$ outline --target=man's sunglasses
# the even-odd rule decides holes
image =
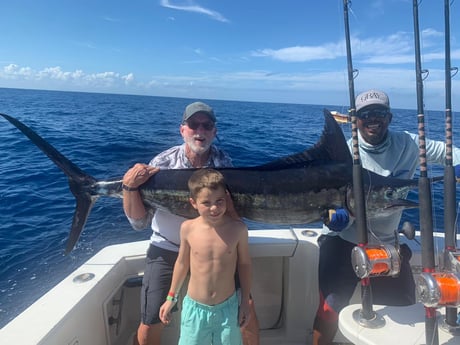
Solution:
[[[213,129],[215,125],[214,124],[212,121],[202,122],[191,121],[187,121],[183,124],[186,124],[189,128],[193,130],[197,130],[200,126],[202,126],[204,130],[209,131]]]
[[[367,119],[371,117],[382,118],[384,118],[390,114],[390,112],[386,109],[373,109],[369,110],[366,110],[357,112],[356,116],[361,119]]]

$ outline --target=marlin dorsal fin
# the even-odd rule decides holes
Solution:
[[[272,169],[287,168],[300,167],[308,165],[314,161],[329,161],[344,162],[351,167],[352,163],[351,155],[346,141],[342,131],[330,112],[326,108],[324,111],[325,123],[321,137],[313,147],[298,153],[280,158],[269,163],[260,166],[265,169]]]

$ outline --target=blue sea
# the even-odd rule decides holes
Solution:
[[[9,122],[0,117],[0,328],[103,247],[112,244],[149,239],[150,231],[137,232],[132,230],[123,213],[120,199],[102,198],[95,204],[78,244],[68,256],[63,254],[71,224],[75,203],[64,175],[46,156]],[[121,176],[136,162],[147,162],[155,155],[173,145],[180,144],[179,125],[183,108],[193,100],[187,99],[144,96],[11,89],[0,89],[0,112],[16,117],[29,126],[87,173],[99,179]],[[236,166],[250,166],[268,162],[275,158],[304,150],[318,140],[323,127],[323,108],[346,113],[347,105],[310,105],[204,100],[216,109],[218,120],[218,145],[231,155]],[[395,109],[392,129],[417,132],[416,111]],[[444,113],[437,111],[426,112],[427,131],[430,138],[444,140]],[[435,229],[443,229],[442,183],[433,185]],[[403,220],[410,220],[418,227],[418,210],[412,210],[405,213]],[[442,175],[442,168],[433,168],[429,176]],[[454,113],[454,128],[459,128],[459,113]],[[350,125],[342,125],[346,138],[350,136]],[[259,228],[265,225],[249,223],[249,228]],[[416,200],[418,195],[414,192],[409,197]]]

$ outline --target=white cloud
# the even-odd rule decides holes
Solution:
[[[127,85],[131,84],[134,80],[134,74],[132,73],[127,74],[129,75],[121,76],[122,81],[123,79],[125,83]]]
[[[68,72],[62,71],[61,67],[56,66],[58,67],[48,67],[34,74],[37,79],[52,79],[64,81],[75,80],[77,80],[84,76],[84,74],[81,70],[77,70],[73,72]]]
[[[82,70],[68,71],[64,71],[60,66],[46,67],[41,70],[37,71],[29,67],[21,67],[15,64],[9,64],[0,71],[0,80],[2,79],[27,80],[43,84],[45,89],[48,83],[56,83],[54,82],[66,83],[66,88],[79,87],[83,86],[98,87],[117,86],[118,84],[125,85],[132,83],[135,79],[133,73],[122,75],[116,72],[112,72],[86,73]]]
[[[215,20],[222,22],[228,22],[230,21],[218,12],[200,6],[193,3],[193,1],[189,1],[184,5],[180,5],[172,4],[171,1],[167,0],[161,0],[161,6],[172,9],[203,14],[208,16]]]
[[[288,62],[303,62],[316,60],[329,59],[334,59],[339,56],[343,55],[340,50],[336,44],[326,44],[328,45],[314,47],[302,46],[289,47],[276,50],[272,49],[264,49],[252,52],[252,55],[256,57],[272,57],[273,59]]]
[[[412,33],[404,32],[399,32],[386,36],[361,38],[357,36],[351,37],[351,44],[353,59],[362,64],[379,64],[390,65],[413,64],[414,60],[413,45],[413,37]],[[301,46],[285,47],[278,49],[267,48],[254,51],[251,54],[252,57],[266,57],[283,62],[303,62],[329,60],[346,57],[345,39],[337,42],[331,42],[316,46]],[[444,34],[432,29],[425,29],[422,34],[423,46],[423,58],[425,62],[445,59],[444,58],[443,46],[438,38]],[[453,58],[460,53],[458,50],[454,50],[451,54]]]
[[[3,72],[1,74],[2,77],[9,79],[23,78],[27,78],[27,79],[33,76],[33,72],[31,68],[29,67],[19,67],[18,65],[14,64],[9,64],[3,68]]]

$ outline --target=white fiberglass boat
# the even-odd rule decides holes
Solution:
[[[51,345],[74,345],[79,344],[102,345],[130,345],[139,322],[139,293],[148,241],[141,241],[105,247],[3,328],[0,332],[0,343],[28,345],[36,344]],[[320,228],[294,228],[278,230],[250,230],[250,251],[253,258],[253,294],[260,326],[261,345],[271,345],[310,344],[313,322],[318,303],[318,291],[317,272],[319,250],[317,240],[321,233]],[[377,315],[385,320],[385,324],[377,329],[360,326],[354,315],[360,308],[359,286],[353,303],[340,314],[340,333],[336,338],[337,343],[370,344],[425,344],[424,319],[424,307],[420,304],[409,307],[396,307],[374,306]],[[179,313],[175,313],[173,322],[166,329],[163,336],[163,344],[177,344],[179,332]],[[401,241],[409,244],[414,252],[413,259],[414,272],[421,272],[420,245],[401,236]],[[444,331],[440,327],[439,334],[440,344],[460,344],[460,337]],[[443,248],[443,234],[435,234],[436,247]]]

